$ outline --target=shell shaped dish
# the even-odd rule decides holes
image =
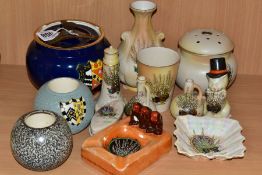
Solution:
[[[219,159],[223,160],[244,157],[244,153],[246,149],[243,143],[245,137],[241,133],[242,128],[237,120],[226,118],[213,118],[209,116],[197,117],[190,115],[185,116],[178,116],[175,122],[176,128],[174,134],[177,139],[175,145],[179,153],[183,154],[189,157],[201,156],[205,157],[209,159]]]

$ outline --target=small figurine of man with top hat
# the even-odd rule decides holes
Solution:
[[[207,75],[208,83],[208,87],[206,90],[206,114],[210,116],[219,117],[228,117],[230,113],[230,106],[226,98],[227,94],[226,90],[228,83],[228,72],[226,68],[226,65],[225,58],[221,57],[223,58],[216,58],[210,59],[210,66],[211,70],[205,75]]]

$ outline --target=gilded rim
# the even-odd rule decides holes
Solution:
[[[157,7],[156,3],[152,2],[153,1],[148,1],[145,0],[140,2],[144,2],[149,3],[147,2],[152,3],[154,4],[154,8],[149,9],[147,10],[143,10],[135,8],[131,5],[133,5],[133,3],[138,2],[136,1],[132,2],[129,7],[131,10],[138,12],[154,12],[157,8]]]
[[[81,46],[69,48],[65,48],[52,46],[45,43],[40,39],[39,38],[36,33],[41,30],[44,25],[48,25],[56,22],[60,22],[63,20],[58,20],[50,22],[46,24],[42,25],[35,30],[34,35],[34,41],[35,41],[39,44],[43,46],[51,49],[60,50],[76,50],[86,48],[94,45],[100,42],[104,37],[104,31],[101,26],[99,26],[91,22],[86,21],[82,20],[70,19],[64,19],[67,21],[75,21],[84,22],[88,24],[90,24],[96,27],[98,27],[100,33],[99,38],[95,41],[91,43]]]
[[[209,54],[210,55],[206,54],[200,54],[193,52],[190,51],[186,49],[179,45],[178,44],[178,48],[182,51],[186,52],[193,55],[200,56],[204,56],[202,57],[209,56],[222,56],[228,54],[233,53],[234,49],[231,50],[227,52],[218,54],[213,54],[215,55]]]

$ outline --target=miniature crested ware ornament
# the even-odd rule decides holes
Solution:
[[[103,61],[103,79],[101,93],[95,107],[96,112],[92,119],[91,124],[89,129],[90,135],[96,134],[98,132],[111,125],[121,119],[124,109],[124,104],[120,91],[119,67],[118,51],[114,48],[111,45],[109,48],[105,49],[104,53],[105,53]]]
[[[137,58],[138,76],[143,76],[146,78],[146,82],[150,89],[151,98],[155,105],[158,112],[163,112],[168,110],[170,106],[173,94],[174,87],[180,60],[180,57],[178,53],[171,49],[162,47],[152,47],[148,48],[142,49],[138,52]]]
[[[96,112],[97,111],[102,107],[111,102],[116,100],[119,101],[119,105],[120,105],[124,106],[124,102],[121,95],[120,90],[119,68],[118,50],[110,46],[111,47],[105,49],[104,52],[105,53],[103,61],[103,79],[101,93],[95,107]]]
[[[114,100],[114,101],[108,103],[103,106],[97,111],[95,113],[91,121],[90,128],[89,126],[89,131],[90,135],[93,135],[111,125],[115,123],[121,119],[123,114],[124,108],[122,101],[118,100]]]
[[[220,159],[224,160],[229,159],[244,157],[244,153],[246,149],[242,142],[246,139],[241,134],[242,127],[240,125],[238,121],[231,119],[227,118],[223,118],[219,119],[208,116],[201,117],[197,117],[190,115],[184,116],[178,116],[175,122],[176,128],[174,134],[177,139],[175,145],[179,153],[183,154],[189,157],[203,156],[209,159]]]
[[[91,92],[87,86],[86,86],[79,80],[67,77],[60,77],[62,78],[57,78],[49,81],[42,86],[37,93],[34,104],[34,108],[40,110],[49,110],[57,113],[66,120],[73,134],[75,134],[85,129],[90,122],[94,114],[94,101]]]
[[[36,171],[47,171],[56,168],[61,165],[67,160],[71,153],[73,145],[73,141],[72,134],[69,127],[66,122],[62,117],[55,113],[50,111],[36,110],[27,113],[20,117],[16,122],[12,130],[11,135],[10,142],[12,153],[17,162],[24,167],[31,170]]]
[[[162,46],[162,41],[164,38],[164,34],[159,32],[156,33],[153,29],[151,19],[153,14],[156,10],[156,5],[154,2],[146,1],[135,1],[131,3],[130,8],[134,15],[135,21],[131,31],[123,32],[121,36],[122,41],[119,46],[120,72],[120,78],[123,83],[130,87],[136,88],[137,72],[137,54],[140,49],[155,46]]]
[[[206,74],[209,70],[209,60],[216,57],[224,57],[226,61],[226,65],[228,72],[229,79],[229,83],[228,88],[232,84],[236,76],[237,72],[237,66],[235,58],[233,54],[234,46],[233,42],[223,33],[220,32],[213,29],[196,29],[187,33],[180,39],[178,44],[181,57],[181,60],[176,81],[177,84],[182,88],[184,87],[184,83],[186,79],[191,79],[202,88],[203,92],[208,86],[208,82],[206,78]]]
[[[137,174],[144,169],[149,166],[154,162],[158,160],[162,155],[170,151],[172,144],[172,135],[162,129],[162,119],[161,115],[157,111],[153,111],[150,116],[151,123],[148,123],[148,129],[153,129],[149,131],[151,132],[146,132],[147,129],[142,129],[137,125],[129,125],[130,121],[130,117],[126,117],[118,122],[106,128],[100,132],[92,136],[87,138],[82,145],[81,154],[82,158],[88,161],[84,162],[90,163],[105,171],[107,175],[108,174],[121,175],[126,175]],[[146,109],[147,107],[143,107]]]
[[[229,117],[230,113],[230,107],[229,103],[226,98],[227,95],[226,88],[228,84],[228,71],[226,70],[226,66],[225,59],[223,58],[214,58],[210,60],[210,63],[211,69],[209,73],[207,73],[208,84],[208,88],[206,90],[206,110],[205,108],[207,115],[209,115],[215,117]]]
[[[104,31],[101,27],[86,21],[70,20],[59,20],[41,26],[34,34],[34,39],[28,48],[26,58],[27,71],[31,81],[38,88],[49,80],[60,77],[71,77],[80,80],[94,92],[98,90],[101,86],[102,78],[102,60],[104,53],[104,49],[110,46],[110,45],[104,35]]]
[[[135,102],[138,102],[145,106],[149,107],[151,110],[156,111],[156,108],[154,103],[152,102],[151,97],[150,89],[148,85],[146,85],[146,80],[144,76],[138,76],[137,81],[137,95],[132,97],[129,102],[125,105],[125,114],[129,116],[131,115],[132,107]]]
[[[204,114],[204,110],[205,98],[203,97],[201,88],[196,84],[195,84],[193,80],[189,79],[187,79],[185,83],[184,89],[184,93],[177,96],[172,100],[170,108],[171,114],[175,117],[181,115],[185,115],[189,114],[198,116],[202,116]]]
[[[136,103],[133,104],[129,125],[137,125],[142,129],[146,129],[144,130],[148,133],[153,133],[157,135],[161,135],[163,131],[163,124],[162,117],[160,113],[156,111],[152,111],[151,109],[146,106],[141,105],[141,104],[136,102]]]

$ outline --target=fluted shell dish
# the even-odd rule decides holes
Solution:
[[[223,160],[244,157],[244,153],[246,149],[243,143],[245,137],[241,133],[242,128],[237,120],[226,118],[213,118],[209,116],[197,117],[190,115],[184,116],[178,116],[175,122],[176,128],[174,134],[177,139],[175,145],[177,148],[178,152],[187,156],[193,158],[201,156],[205,157],[209,159],[219,159]]]

